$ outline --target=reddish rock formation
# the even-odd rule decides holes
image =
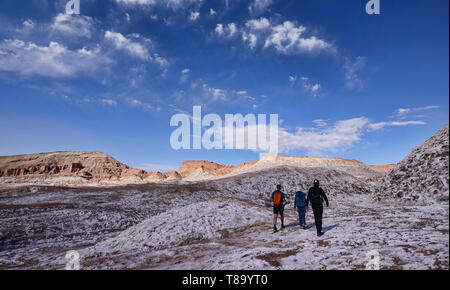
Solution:
[[[235,168],[235,166],[218,164],[213,162],[205,161],[187,161],[182,163],[181,167],[177,170],[183,178],[188,177],[194,172],[201,174],[202,172],[206,175],[219,176],[225,175],[231,173]]]
[[[395,168],[396,164],[387,164],[385,165],[370,165],[371,168],[372,166],[372,168],[381,172],[387,173],[388,172],[392,169]]]
[[[132,168],[119,162],[107,154],[99,152],[55,152],[51,153],[32,154],[11,156],[0,157],[0,177],[35,175],[77,176],[96,181],[101,180],[117,180],[137,177],[142,178],[146,178],[146,172],[142,170]]]

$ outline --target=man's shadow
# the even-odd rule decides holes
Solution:
[[[333,224],[335,225],[328,226],[324,228],[323,227],[323,232],[325,233],[332,230],[333,229],[339,226],[339,224]]]
[[[321,230],[325,233],[334,229],[335,228],[336,228],[341,224],[336,224],[325,227]],[[293,222],[285,226],[288,228],[291,227],[300,226],[299,222]],[[309,229],[315,227],[315,223],[310,223],[309,225],[308,223],[306,228]]]
[[[333,224],[335,225],[328,226],[323,228],[322,231],[325,233],[330,231],[339,226],[339,224]],[[296,222],[294,222],[289,224],[285,227],[289,228],[296,227],[296,226],[300,226],[300,223]],[[306,226],[307,230],[308,229],[312,228],[316,226],[316,223],[311,223],[307,225]]]

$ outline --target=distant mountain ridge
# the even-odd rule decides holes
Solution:
[[[383,171],[359,161],[339,158],[301,157],[291,157],[279,155],[266,155],[260,160],[241,163],[237,166],[220,164],[208,161],[184,161],[178,170],[169,172],[149,172],[131,167],[118,161],[109,155],[101,152],[52,152],[46,153],[17,155],[0,157],[0,177],[24,177],[37,176],[60,177],[75,177],[97,182],[140,183],[170,181],[178,180],[193,181],[216,179],[282,166],[307,167],[324,167],[343,171],[363,180],[375,180],[383,176]]]

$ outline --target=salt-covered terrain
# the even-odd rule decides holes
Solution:
[[[213,181],[191,183],[176,181],[172,183],[99,188],[95,187],[73,188],[32,186],[13,191],[6,189],[0,191],[0,269],[61,269],[65,267],[67,251],[76,250],[80,253],[81,269],[364,269],[367,261],[366,253],[376,249],[380,255],[380,268],[385,269],[448,269],[448,203],[438,203],[427,206],[415,206],[393,203],[373,202],[368,185],[348,174],[330,169],[285,167],[279,167]],[[313,177],[321,179],[332,207],[325,209],[324,227],[327,233],[319,239],[314,233],[312,213],[308,213],[309,230],[299,230],[291,202],[286,208],[286,229],[276,234],[271,232],[272,209],[264,206],[272,189],[278,183],[283,184],[292,202],[292,192],[298,189],[307,190]]]
[[[393,198],[406,202],[415,202],[425,204],[429,204],[438,201],[448,201],[449,195],[449,125],[447,124],[423,144],[414,148],[410,154],[385,176],[376,183],[374,189],[376,199],[389,199]]]

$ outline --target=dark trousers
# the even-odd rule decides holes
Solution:
[[[323,205],[321,204],[312,204],[312,206],[314,217],[316,227],[317,231],[318,234],[322,232],[322,223],[323,209]]]

